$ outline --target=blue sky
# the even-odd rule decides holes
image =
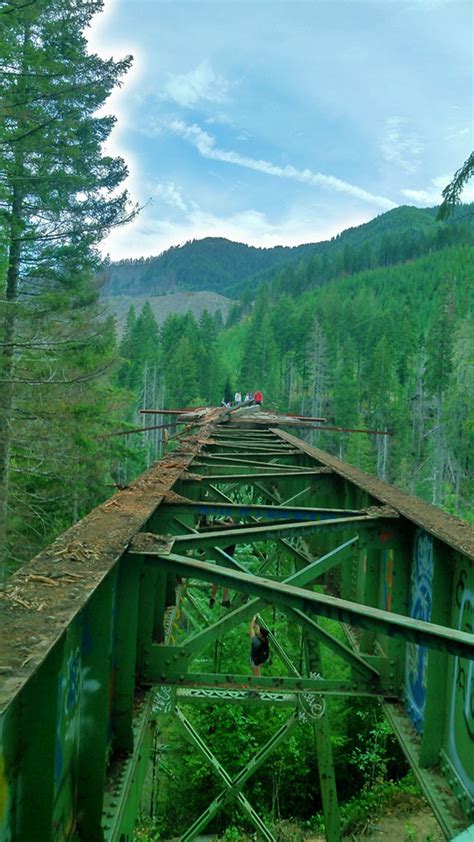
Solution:
[[[103,246],[113,259],[152,255],[196,237],[221,236],[258,246],[289,245],[323,240],[401,204],[429,206],[439,203],[441,190],[473,148],[473,5],[463,0],[105,0],[105,11],[96,17],[89,33],[90,48],[106,57],[134,54],[134,64],[121,89],[113,93],[104,111],[119,118],[107,149],[126,158],[130,173],[127,184],[133,200],[147,205],[133,223],[111,234]],[[462,198],[474,201],[474,189],[470,186]]]

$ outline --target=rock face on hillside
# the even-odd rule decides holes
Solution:
[[[225,322],[232,300],[213,292],[198,291],[200,292],[178,292],[170,295],[156,296],[126,296],[104,297],[103,301],[108,314],[115,315],[118,335],[122,335],[128,311],[132,304],[138,316],[147,300],[150,304],[158,324],[162,324],[170,314],[175,313],[183,315],[190,310],[197,320],[206,309],[212,315],[219,309]]]

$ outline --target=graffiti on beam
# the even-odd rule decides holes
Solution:
[[[324,698],[310,691],[306,691],[301,694],[300,701],[300,708],[298,716],[299,721],[303,722],[312,721],[322,718],[324,716],[326,708],[326,703]],[[320,673],[310,672],[310,678],[314,680],[322,679]]]
[[[157,714],[164,714],[171,713],[173,709],[173,699],[172,688],[169,686],[161,686],[156,694],[153,705],[153,712]]]
[[[409,614],[412,618],[429,622],[431,620],[432,602],[433,556],[433,541],[432,536],[422,530],[418,530],[415,537],[411,573],[410,604]],[[428,656],[427,647],[409,642],[406,649],[405,683],[406,701],[406,710],[418,734],[423,730],[426,696],[426,679]]]
[[[394,549],[385,549],[382,554],[383,568],[383,574],[381,578],[381,585],[382,593],[381,606],[387,611],[392,611],[394,564]]]
[[[250,701],[254,702],[257,693],[259,701],[275,704],[281,703],[286,704],[295,703],[298,695],[289,693],[280,693],[273,691],[269,692],[252,690],[231,690],[227,689],[221,690],[214,688],[209,689],[205,688],[180,688],[179,693],[182,702],[189,700],[193,700],[215,702],[233,702],[244,703]]]
[[[93,669],[85,664],[85,659],[92,644],[89,629],[84,625],[77,624],[70,627],[68,644],[64,657],[62,668],[58,678],[58,701],[56,725],[54,780],[55,787],[52,828],[52,841],[57,842],[66,842],[72,838],[77,818],[77,792],[81,746],[82,739],[96,729],[93,710],[93,700],[101,688],[100,682],[93,678]]]
[[[459,657],[454,657],[453,676],[450,695],[448,737],[448,754],[452,767],[469,795],[471,802],[474,797],[474,661]],[[474,633],[474,563],[465,561],[457,567],[454,590],[454,603],[453,628],[470,633]]]
[[[75,803],[74,782],[78,769],[77,747],[80,731],[80,703],[82,688],[82,661],[79,634],[71,632],[71,639],[66,651],[62,669],[58,677],[58,702],[56,727],[54,779],[55,783],[55,801],[53,815],[53,839],[58,842],[69,839],[72,833],[75,821],[74,817]]]

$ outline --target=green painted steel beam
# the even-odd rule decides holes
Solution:
[[[340,819],[334,765],[333,760],[330,725],[327,709],[324,708],[322,716],[316,717],[313,722],[313,727],[316,743],[318,772],[320,785],[327,842],[340,842]],[[303,639],[305,645],[307,670],[311,676],[319,674],[322,668],[319,643],[315,638],[304,632]]]
[[[137,644],[138,603],[139,595],[139,577],[134,559],[123,555],[119,565],[118,596],[116,612],[114,633],[117,656],[117,668],[115,673],[113,703],[111,715],[113,736],[113,750],[119,752],[128,752],[133,750],[133,725]]]
[[[176,715],[189,739],[197,749],[212,767],[224,783],[226,788],[237,801],[264,839],[268,842],[276,842],[274,837],[263,822],[242,793],[236,789],[234,790],[233,782],[223,766],[219,762],[207,745],[184,715],[179,708],[176,708]],[[201,817],[198,829],[194,824],[186,833],[181,836],[181,842],[187,842],[195,838],[201,827],[203,826]],[[210,819],[207,819],[205,823],[207,824]]]
[[[290,465],[282,465],[271,462],[267,463],[255,462],[246,459],[244,463],[226,462],[209,464],[200,459],[192,462],[191,469],[193,473],[206,475],[205,470],[214,472],[221,471],[238,473],[240,471],[247,472],[254,466],[260,475],[266,476],[271,471],[273,475],[277,470],[280,475],[293,474],[297,470],[299,474],[312,474],[314,470],[313,468]]]
[[[186,593],[186,598],[189,602],[198,615],[202,622],[206,624],[208,623],[208,619],[204,613],[195,599],[189,591],[189,588],[187,588]]]
[[[218,442],[207,444],[200,453],[208,455],[230,455],[234,455],[237,457],[241,457],[247,454],[249,449],[246,444],[238,443],[235,444],[230,442]],[[275,456],[289,456],[302,457],[306,455],[299,450],[293,447],[287,447],[282,449],[279,444],[271,441],[266,441],[259,444],[253,451],[254,455],[259,455],[271,453]]]
[[[373,526],[376,521],[378,525],[385,520],[369,515],[359,515],[355,516],[327,518],[323,520],[301,521],[295,523],[287,522],[279,524],[260,524],[250,527],[245,524],[225,530],[180,536],[174,538],[173,547],[180,552],[192,549],[199,549],[208,545],[227,546],[234,544],[276,540],[281,537],[301,536],[307,533],[345,530],[349,528],[362,529]],[[132,545],[139,544],[143,535],[139,533],[133,541]]]
[[[269,457],[267,462],[248,458],[248,456],[244,458],[235,456],[214,454],[201,453],[199,456],[199,462],[203,462],[210,465],[231,464],[236,465],[259,466],[266,467],[271,466],[278,468],[301,467],[295,461],[293,456],[285,456],[282,458],[287,458],[291,460],[290,464],[276,462],[272,461],[280,457]]]
[[[205,452],[220,452],[224,453],[228,452],[233,453],[237,456],[244,454],[258,456],[271,454],[275,456],[286,455],[301,455],[301,451],[289,446],[282,447],[272,442],[254,446],[252,447],[245,443],[225,443],[207,444]]]
[[[263,606],[263,600],[254,599],[222,617],[215,623],[205,628],[185,641],[184,647],[191,653],[197,653],[220,637],[225,632],[236,626],[257,612],[258,608]],[[308,565],[290,577],[286,580],[295,586],[302,587],[312,582],[319,574],[318,564],[325,561],[326,556],[310,564],[305,557],[302,562]],[[332,551],[328,555],[335,564],[336,562],[338,550],[344,550],[348,544],[352,544],[355,538]],[[313,573],[308,573],[311,567]]]
[[[241,504],[230,502],[226,504],[210,502],[206,501],[190,501],[185,503],[172,501],[164,503],[160,506],[160,512],[166,513],[170,512],[182,514],[205,515],[216,517],[261,517],[267,520],[286,519],[307,521],[323,519],[325,515],[344,516],[363,516],[367,514],[363,510],[326,507],[302,507],[285,505]],[[227,499],[227,495],[222,495]]]
[[[286,506],[295,500],[310,493],[312,490],[312,486],[307,486],[307,487],[298,492],[294,494],[289,498],[281,502],[280,506]]]
[[[271,647],[271,651],[276,653],[276,654],[287,669],[289,673],[299,677],[300,673],[291,659],[286,652],[284,648],[276,637],[271,631],[270,629],[267,629],[268,633],[268,639]],[[257,622],[261,625],[266,625],[260,616],[257,614]]]
[[[113,645],[114,621],[114,591],[118,571],[116,567],[101,583],[83,609],[83,621],[88,637],[88,645],[83,647],[81,654],[81,668],[83,679],[93,689],[86,704],[81,707],[81,724],[77,744],[78,759],[77,790],[75,807],[77,811],[77,831],[79,838],[86,839],[90,842],[103,842],[102,817],[104,794],[104,787],[110,747],[108,737],[110,724],[109,717],[110,694],[109,683],[111,650]],[[37,701],[41,704],[41,696]]]
[[[379,672],[367,663],[352,649],[346,646],[324,630],[302,612],[291,609],[287,612],[296,619],[323,643],[324,643],[360,674],[378,680],[380,676]],[[344,560],[345,553],[359,540],[355,537],[331,551],[323,557],[307,564],[305,568],[286,579],[287,583],[292,583],[303,587]],[[206,638],[207,644],[213,640],[217,639],[224,630],[242,621],[255,611],[258,604],[253,601],[250,605],[245,606],[244,610],[238,609],[238,614],[234,612],[193,637],[191,645],[201,649]],[[276,642],[272,640],[272,647],[277,649]],[[303,558],[304,563],[310,561]]]
[[[310,634],[330,649],[337,655],[341,657],[347,664],[359,674],[366,678],[377,681],[381,679],[379,671],[366,661],[352,649],[340,641],[309,617],[303,612],[297,609],[291,609],[289,616],[298,621],[306,630]]]
[[[318,578],[326,573],[345,560],[347,556],[352,550],[353,546],[359,541],[359,536],[357,535],[337,547],[331,550],[323,556],[314,560],[304,568],[299,570],[285,579],[286,584],[293,584],[299,587],[304,587],[312,583]]]
[[[461,831],[465,823],[460,816],[459,805],[456,798],[452,795],[446,785],[446,780],[437,768],[423,768],[419,758],[420,742],[404,710],[400,710],[399,706],[387,701],[382,701],[382,708],[389,721],[423,793],[427,800],[446,838],[452,841]],[[443,797],[439,797],[442,790]]]
[[[230,504],[235,503],[232,499],[221,490],[210,484],[207,493],[211,492],[213,496],[217,497],[218,499],[226,501]],[[307,487],[298,492],[282,502],[281,505],[283,506],[287,505],[297,499],[311,492],[311,486],[307,486]],[[267,499],[271,499],[274,495],[266,494]],[[275,505],[279,505],[278,503]]]
[[[192,657],[197,654],[210,644],[219,639],[228,631],[255,614],[257,607],[262,605],[261,600],[252,600],[227,613],[216,622],[206,627],[199,632],[187,639],[183,645]]]
[[[371,678],[377,682],[380,678],[380,673],[349,647],[343,644],[304,613],[295,609],[290,609],[287,613],[300,624],[314,637],[333,651],[358,673],[367,678]],[[300,587],[306,586],[313,582],[317,575],[321,575],[318,565],[324,563],[326,559],[331,563],[331,567],[342,561],[341,553],[356,542],[358,538],[354,538],[314,562],[286,579],[285,584],[296,584]],[[275,643],[273,639],[271,648],[275,648]],[[290,667],[293,666],[290,660]]]
[[[265,691],[269,694],[272,690],[296,693],[306,693],[311,692],[318,695],[343,696],[354,696],[358,695],[393,698],[393,694],[383,688],[374,689],[369,681],[362,679],[332,679],[289,676],[256,676],[243,674],[223,673],[185,672],[179,673],[169,667],[163,666],[163,657],[159,657],[156,664],[151,663],[149,683],[181,687],[208,688],[244,689],[250,692],[256,690]],[[155,646],[151,657],[158,654],[159,646]]]
[[[222,549],[217,546],[213,546],[211,547],[206,547],[206,555],[216,560],[225,566],[233,567],[235,569],[247,573],[247,568],[231,555],[227,553]],[[189,533],[200,535],[197,530],[181,521],[177,516],[173,519],[184,528]],[[230,546],[228,541],[225,546]],[[216,535],[217,531],[212,534]]]
[[[148,551],[142,546],[139,551],[151,563],[169,567],[184,576],[200,578],[262,598],[267,602],[295,608],[332,619],[370,629],[389,636],[399,637],[415,643],[470,659],[474,659],[474,635],[403,616],[379,609],[360,605],[356,603],[323,594],[309,592],[286,584],[270,583],[263,578],[230,570],[171,553],[166,556],[160,556],[152,549],[152,542]]]
[[[206,445],[206,452],[220,452],[224,453],[228,451],[235,452],[236,455],[241,454],[251,455],[252,454],[256,456],[260,453],[271,451],[278,455],[290,454],[295,456],[293,447],[286,445],[282,445],[275,442],[265,442],[254,444],[250,442],[236,441],[230,442],[220,442],[210,443]]]
[[[151,689],[145,697],[140,700],[133,723],[133,752],[127,756],[122,754],[116,765],[113,781],[109,782],[105,789],[102,818],[102,826],[104,842],[120,842],[132,834],[137,820],[143,784],[145,780],[150,761],[153,733],[152,712],[154,693]]]
[[[207,450],[200,453],[198,457],[204,457],[219,456],[222,458],[228,457],[233,458],[249,458],[261,460],[270,459],[268,460],[283,458],[292,458],[304,455],[295,450],[289,450],[285,451],[275,450],[269,448],[250,453],[244,448],[234,450],[222,448],[222,451],[213,451],[212,453]],[[295,461],[293,466],[298,467],[298,461]],[[316,467],[324,467],[318,465]]]
[[[275,436],[271,437],[264,437],[263,442],[260,440],[255,440],[254,436],[249,436],[245,437],[239,436],[232,436],[229,443],[233,446],[243,446],[248,447],[251,449],[258,448],[270,442],[272,447],[280,449],[294,449],[294,445],[289,444]],[[210,441],[206,443],[206,447],[213,447],[214,437]]]
[[[253,429],[253,430],[240,427],[236,428],[229,427],[227,424],[226,426],[218,425],[213,436],[233,438],[235,436],[240,436],[245,437],[250,436],[253,438],[263,437],[278,438],[267,428]]]
[[[313,476],[314,477],[331,473],[330,469],[322,468],[308,471],[300,471],[296,469],[284,472],[278,471],[263,472],[259,470],[253,473],[241,474],[236,474],[230,473],[226,475],[203,475],[198,481],[191,476],[182,476],[180,481],[186,484],[199,482],[200,486],[211,482],[216,483],[224,482],[228,484],[235,484],[245,482],[245,484],[252,484],[256,479],[261,478],[265,479],[298,478]]]
[[[177,699],[183,703],[199,703],[207,705],[212,704],[236,704],[246,706],[255,707],[256,698],[252,693],[251,697],[246,690],[208,688],[198,688],[180,687],[176,689]],[[257,700],[260,705],[288,707],[297,707],[299,697],[298,694],[273,691],[269,693],[265,691],[253,691],[258,694]]]
[[[182,838],[182,842],[193,839],[200,831],[204,829],[219,811],[227,805],[229,799],[236,797],[247,781],[287,737],[298,724],[298,716],[294,713],[256,754],[231,782],[230,787],[226,784],[226,788],[217,796],[209,806],[193,824],[189,830]]]
[[[451,841],[453,842],[472,842],[474,839],[474,824],[469,825],[471,826],[464,830]]]

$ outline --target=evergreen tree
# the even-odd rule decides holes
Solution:
[[[133,357],[135,345],[134,344],[134,333],[137,319],[135,309],[132,304],[128,311],[124,331],[120,345],[120,356],[124,362],[120,367],[118,374],[118,381],[120,385],[128,385],[128,380],[130,367]]]
[[[465,318],[458,325],[453,335],[452,372],[446,392],[442,418],[448,450],[448,477],[451,493],[453,509],[472,519],[473,505],[472,483],[469,471],[474,461],[474,338],[471,319]]]
[[[215,346],[216,338],[216,333],[214,321],[206,309],[201,316],[199,322],[198,371],[199,369],[199,394],[205,399],[206,403],[218,403],[220,400],[219,395],[219,391],[222,379],[221,373],[221,369]]]
[[[0,555],[5,556],[12,467],[20,457],[21,445],[17,421],[27,405],[39,407],[51,417],[59,411],[67,417],[66,387],[90,381],[109,365],[110,344],[104,331],[98,327],[96,307],[97,291],[93,278],[99,264],[95,245],[112,227],[128,219],[127,193],[117,191],[127,172],[123,160],[102,155],[101,146],[113,127],[114,118],[94,116],[129,66],[130,58],[116,62],[88,54],[84,31],[103,0],[38,0],[30,3],[7,2],[0,18],[1,68],[3,79],[3,121],[0,151],[0,164],[3,177],[1,201],[1,236],[6,252],[0,283]],[[34,413],[30,424],[44,424],[44,419]],[[30,470],[31,463],[23,461],[23,470]],[[48,410],[43,399],[48,394]]]
[[[184,408],[199,399],[199,386],[198,367],[196,359],[195,348],[187,336],[183,336],[179,341],[166,370],[166,387],[167,403],[178,408]]]

